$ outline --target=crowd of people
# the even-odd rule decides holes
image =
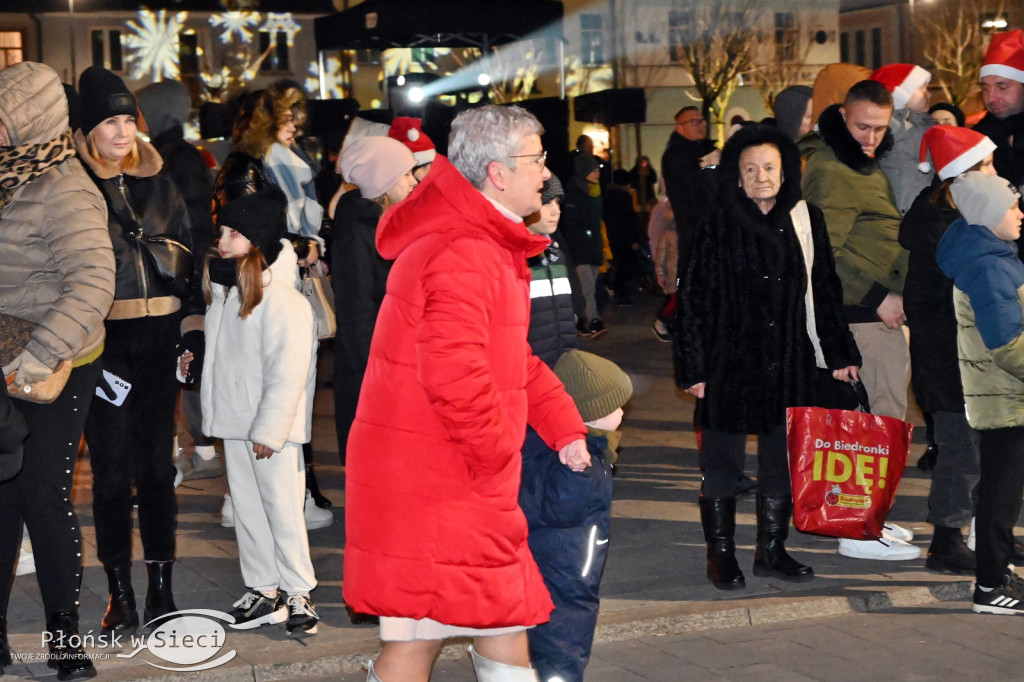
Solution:
[[[315,635],[319,618],[307,531],[334,520],[316,482],[310,439],[319,342],[314,312],[300,291],[300,276],[314,266],[330,271],[337,316],[333,384],[339,452],[346,467],[344,599],[353,617],[378,619],[383,647],[367,680],[427,680],[444,639],[466,636],[479,680],[582,680],[594,635],[608,538],[618,430],[634,387],[626,371],[578,346],[609,331],[601,317],[608,304],[627,306],[643,286],[664,296],[652,331],[671,346],[677,386],[695,397],[702,483],[698,503],[706,543],[708,580],[720,590],[747,586],[734,543],[737,496],[756,488],[754,575],[803,583],[816,574],[786,550],[793,504],[787,456],[786,407],[855,407],[850,381],[864,384],[873,413],[905,419],[911,385],[928,422],[932,476],[928,521],[936,528],[924,563],[930,570],[975,573],[975,612],[1024,613],[1024,583],[1013,570],[1024,550],[1013,534],[1024,489],[1024,269],[1019,254],[1024,126],[1024,31],[995,34],[978,77],[987,113],[971,130],[957,106],[929,103],[930,73],[917,65],[828,65],[813,83],[778,92],[772,119],[736,124],[722,146],[709,139],[707,119],[697,106],[680,108],[658,174],[647,157],[614,172],[583,137],[562,179],[549,170],[539,120],[520,107],[485,105],[458,114],[443,157],[415,118],[352,125],[338,155],[334,196],[318,196],[313,163],[299,143],[308,105],[298,84],[284,80],[241,98],[228,155],[213,167],[182,135],[192,102],[184,84],[162,81],[133,94],[114,72],[90,66],[71,90],[44,64],[25,62],[0,70],[0,328],[11,348],[18,319],[31,328],[3,364],[13,398],[0,393],[0,573],[0,669],[11,663],[6,614],[24,526],[31,540],[57,679],[91,678],[97,671],[75,638],[84,547],[71,498],[74,464],[83,436],[91,459],[97,556],[109,580],[104,632],[148,631],[175,614],[176,485],[181,479],[228,475],[221,524],[234,527],[245,594],[229,608],[237,630],[281,623],[294,638]],[[921,556],[909,530],[888,522],[880,540],[839,540],[837,552],[857,559],[907,561]],[[148,581],[141,620],[132,580],[134,506]],[[756,484],[744,472],[746,439],[757,435]],[[190,463],[176,457],[178,432],[195,443]],[[30,400],[56,382],[56,399]]]

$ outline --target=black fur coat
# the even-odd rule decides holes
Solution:
[[[703,426],[733,433],[763,433],[785,421],[785,407],[814,405],[817,372],[813,346],[806,329],[807,266],[789,213],[800,200],[800,158],[796,146],[774,127],[752,126],[737,132],[725,147],[719,171],[719,207],[700,225],[689,264],[681,278],[677,311],[679,336],[674,348],[677,384],[681,389],[706,381],[705,398],[698,403],[698,421]],[[809,204],[814,250],[812,273],[816,329],[829,370],[860,364],[860,356],[842,313],[842,293],[823,216],[818,208]],[[744,148],[773,143],[782,153],[783,181],[775,207],[765,216],[739,186],[739,157]]]

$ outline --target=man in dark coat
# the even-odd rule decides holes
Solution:
[[[674,117],[675,127],[661,159],[661,170],[667,194],[673,210],[678,235],[679,273],[684,271],[694,232],[702,212],[709,204],[700,172],[701,167],[717,164],[720,155],[712,141],[707,139],[707,121],[697,106],[687,106],[679,110]]]

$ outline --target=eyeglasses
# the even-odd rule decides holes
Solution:
[[[543,169],[546,164],[547,155],[548,155],[547,151],[544,151],[538,154],[514,155],[508,157],[513,159],[526,158],[533,159],[529,162],[539,169]]]
[[[681,121],[676,125],[706,125],[707,121],[703,118],[692,118],[690,119]]]

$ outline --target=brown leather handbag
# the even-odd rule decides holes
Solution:
[[[4,376],[11,397],[31,402],[46,404],[55,401],[62,391],[71,373],[73,363],[69,360],[64,360],[50,376],[43,380],[32,384],[18,384],[16,371]],[[14,360],[27,345],[36,324],[28,320],[0,313],[0,366],[5,366]]]

